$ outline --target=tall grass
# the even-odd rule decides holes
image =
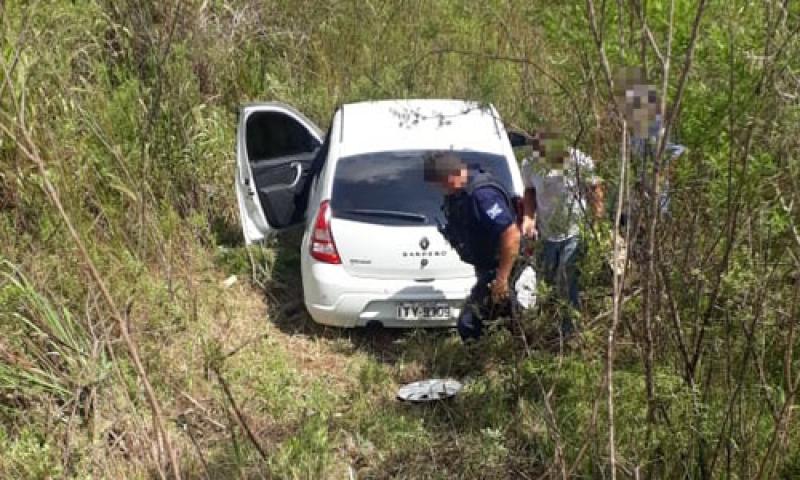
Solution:
[[[66,307],[58,308],[39,292],[17,267],[5,260],[0,263],[0,295],[4,300],[0,316],[0,324],[5,337],[0,360],[0,391],[31,397],[47,393],[64,404],[85,397],[88,388],[98,386],[107,379],[110,367],[104,344],[87,323],[79,321]]]

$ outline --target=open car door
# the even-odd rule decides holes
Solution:
[[[237,157],[236,180],[236,191],[244,237],[248,245],[260,241],[273,233],[303,222],[307,204],[307,183],[310,179],[313,160],[321,144],[321,133],[318,127],[300,113],[286,105],[278,103],[249,104],[241,108],[237,130],[236,153]]]

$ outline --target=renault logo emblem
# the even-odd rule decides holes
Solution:
[[[427,250],[429,246],[429,241],[427,237],[423,237],[420,241],[419,245],[422,250]]]

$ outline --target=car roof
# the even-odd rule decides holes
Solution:
[[[340,157],[380,151],[431,149],[480,151],[503,154],[505,136],[501,121],[493,106],[465,100],[406,99],[361,102],[343,105],[338,113],[342,130],[339,134]]]

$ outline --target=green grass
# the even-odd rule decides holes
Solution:
[[[506,122],[526,128],[555,124],[573,136],[583,127],[580,146],[596,158],[601,175],[613,186],[618,174],[619,138],[583,3],[530,1],[288,2],[283,0],[208,2],[108,2],[4,2],[0,14],[0,124],[18,138],[0,138],[0,478],[154,478],[161,464],[152,456],[152,423],[142,387],[112,317],[50,198],[44,194],[42,174],[50,181],[137,342],[187,478],[232,478],[348,478],[351,468],[363,478],[536,478],[556,465],[557,450],[587,479],[608,475],[606,403],[601,385],[611,282],[604,260],[609,244],[607,220],[588,244],[583,279],[587,299],[583,343],[563,354],[542,342],[555,328],[559,305],[545,300],[524,324],[533,351],[527,352],[516,331],[497,330],[474,351],[465,350],[453,331],[343,331],[316,326],[301,312],[298,250],[290,239],[244,248],[233,194],[237,109],[245,101],[272,100],[292,104],[324,128],[341,102],[398,97],[462,97],[495,104]],[[776,409],[788,399],[787,368],[797,375],[797,339],[786,334],[796,320],[796,210],[787,209],[796,195],[796,89],[798,46],[791,35],[800,11],[738,1],[709,3],[674,134],[691,149],[675,169],[673,208],[658,237],[662,255],[654,327],[654,417],[649,423],[641,342],[643,298],[636,295],[625,304],[615,378],[620,476],[638,468],[662,478],[699,477],[721,439],[713,477],[748,478],[755,474],[776,429]],[[646,60],[653,80],[660,83],[655,53],[641,50],[639,18],[627,2],[602,2],[605,49],[612,68]],[[394,397],[398,385],[434,375],[470,379],[455,400],[428,406],[401,404]],[[675,93],[697,2],[676,2],[670,95]],[[794,416],[765,476],[795,477],[800,467],[800,434]],[[701,319],[708,326],[693,386],[686,379],[676,333],[693,346]],[[740,198],[739,226],[716,299],[711,294],[727,242],[729,204]],[[211,366],[217,366],[269,460],[264,463],[236,418]],[[668,2],[645,2],[649,28],[663,48]],[[28,137],[45,164],[44,175],[22,152],[31,147]],[[764,64],[774,60],[776,68],[756,95]],[[753,56],[788,40],[782,50]]]
[[[58,309],[45,297],[36,291],[28,279],[7,262],[0,263],[4,302],[5,308],[0,313],[0,326],[15,345],[10,345],[2,352],[7,356],[21,355],[30,358],[30,363],[18,364],[14,362],[0,363],[0,390],[7,393],[22,390],[29,394],[49,394],[65,402],[83,390],[106,380],[110,369],[109,361],[102,351],[97,351],[89,326],[79,320],[66,308]]]
[[[26,428],[14,435],[12,439],[4,429],[0,428],[0,450],[4,451],[0,459],[0,470],[9,478],[40,479],[42,480],[64,476],[64,471],[57,453],[50,442],[34,429]]]

